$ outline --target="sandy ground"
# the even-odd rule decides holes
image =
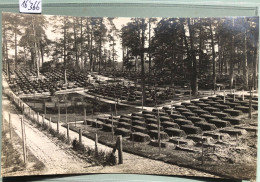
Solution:
[[[80,172],[84,171],[84,168],[91,165],[83,161],[67,152],[60,146],[56,144],[54,139],[50,138],[44,134],[36,128],[26,122],[25,123],[25,129],[27,145],[28,149],[35,155],[35,157],[45,164],[46,168],[39,173],[44,174],[49,174],[54,173],[52,174],[65,173],[73,173]],[[12,109],[11,114],[12,127],[17,134],[20,138],[22,137],[20,115],[15,112],[16,110]],[[3,105],[4,110],[6,107],[10,108],[12,103],[4,97],[2,101]],[[3,113],[3,117],[8,121],[8,114],[5,110]]]

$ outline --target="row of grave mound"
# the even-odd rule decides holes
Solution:
[[[248,107],[249,97],[245,95],[244,99],[236,94],[235,101],[233,95],[225,95],[225,102],[223,96],[210,97],[197,100],[193,100],[190,102],[184,102],[160,109],[155,108],[151,111],[145,110],[141,112],[137,112],[130,114],[121,115],[120,117],[113,117],[111,116],[107,118],[99,117],[95,120],[86,120],[85,123],[94,127],[98,127],[107,132],[115,131],[115,135],[121,135],[124,137],[128,137],[137,142],[151,142],[155,147],[159,132],[158,125],[158,121],[160,118],[160,137],[163,143],[163,146],[167,146],[167,142],[174,143],[179,142],[187,144],[194,142],[194,137],[191,136],[199,136],[199,138],[205,138],[209,137],[213,139],[221,140],[230,135],[242,135],[246,133],[245,128],[235,127],[241,125],[241,120],[235,117],[249,112]],[[257,109],[257,97],[254,97],[252,105],[253,109]],[[191,139],[193,142],[189,142]]]

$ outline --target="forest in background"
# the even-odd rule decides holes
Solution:
[[[259,38],[259,17],[235,17],[213,18],[132,18],[119,29],[115,24],[115,20],[121,18],[87,17],[49,16],[3,13],[2,26],[3,41],[2,39],[3,70],[11,74],[18,68],[25,68],[34,71],[38,77],[41,71],[52,69],[66,69],[84,73],[89,72],[98,72],[99,74],[121,72],[133,72],[140,80],[145,101],[145,90],[146,78],[153,78],[158,79],[164,75],[171,77],[173,86],[175,80],[184,79],[188,81],[194,96],[198,94],[198,84],[202,79],[214,84],[212,89],[216,89],[217,80],[224,76],[229,82],[229,88],[234,88],[234,80],[240,79],[245,90],[252,88],[257,90]],[[48,33],[51,28],[52,32]]]

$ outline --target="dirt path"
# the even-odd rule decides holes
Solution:
[[[43,171],[40,171],[40,174],[49,174],[72,173],[77,173],[85,171],[86,167],[90,166],[90,165],[65,151],[62,147],[57,145],[54,139],[50,138],[44,134],[36,128],[25,122],[25,126],[27,145],[29,149],[40,161],[44,163],[46,167]],[[20,116],[17,111],[7,98],[3,98],[2,103],[4,111],[3,113],[3,117],[8,120],[8,114],[5,110],[9,110],[11,114],[11,118],[12,124],[14,130],[21,139],[21,135],[22,137],[21,131],[21,127]]]

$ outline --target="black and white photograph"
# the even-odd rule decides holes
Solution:
[[[147,174],[235,179],[256,180],[258,116],[258,93],[259,17],[200,17],[196,18],[156,17],[152,18],[134,17],[82,17],[30,14],[20,14],[4,12],[2,16],[2,140],[1,175],[5,177],[13,176],[104,173]]]

